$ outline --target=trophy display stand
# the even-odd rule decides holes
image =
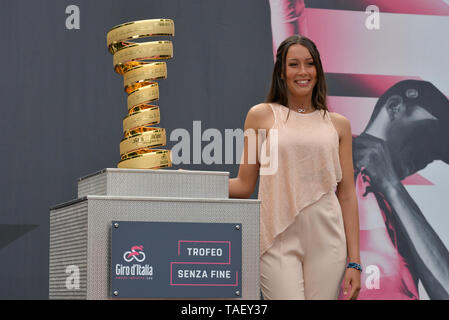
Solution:
[[[114,221],[182,223],[203,223],[207,228],[207,223],[226,224],[237,223],[241,233],[241,286],[232,299],[259,299],[259,214],[260,200],[229,199],[228,182],[229,172],[164,170],[120,169],[108,168],[78,180],[78,199],[50,208],[49,286],[49,299],[80,299],[97,300],[121,298],[111,285],[111,235]],[[159,298],[155,292],[151,298]]]

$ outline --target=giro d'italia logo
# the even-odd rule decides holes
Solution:
[[[117,263],[115,266],[115,273],[116,279],[127,280],[152,280],[153,272],[153,268],[151,265],[142,263],[146,260],[146,255],[143,249],[144,249],[143,245],[135,245],[130,248],[130,250],[123,253],[123,260],[128,263],[135,262],[132,264],[125,264]]]
[[[132,246],[130,251],[126,251],[123,256],[123,259],[127,262],[135,261],[140,262],[141,262],[145,261],[146,257],[146,256],[143,250],[144,249],[142,245],[138,246]]]

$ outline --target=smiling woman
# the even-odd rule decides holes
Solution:
[[[272,78],[271,88],[266,102],[255,106],[249,110],[245,123],[245,129],[261,130],[277,132],[278,140],[270,139],[271,135],[262,142],[262,148],[272,150],[273,144],[278,155],[277,171],[264,174],[265,163],[248,164],[249,142],[245,139],[243,158],[237,178],[230,179],[229,186],[230,197],[246,197],[252,193],[260,175],[259,196],[261,201],[260,236],[260,283],[264,299],[337,299],[340,285],[344,277],[344,293],[347,299],[356,299],[360,288],[360,273],[359,230],[357,202],[353,177],[352,150],[352,136],[349,121],[341,115],[329,112],[326,103],[327,88],[319,52],[313,42],[308,38],[296,35],[285,39],[278,48]],[[351,263],[347,265],[347,257]]]
[[[319,52],[315,44],[309,39],[305,37],[293,36],[286,39],[279,47],[276,56],[276,60],[273,72],[272,79],[271,88],[267,98],[267,102],[277,102],[296,111],[305,113],[313,111],[315,109],[322,109],[328,111],[326,100],[327,88],[324,72]]]
[[[288,95],[289,105],[296,110],[297,106],[301,108],[296,111],[301,112],[308,112],[313,111],[312,105],[307,105],[312,99],[312,89],[314,88],[317,81],[317,72],[314,61],[308,49],[302,45],[296,44],[290,47],[286,57],[287,63],[285,69],[285,78],[282,74],[282,79],[286,80],[288,91]]]

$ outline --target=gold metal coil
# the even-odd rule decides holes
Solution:
[[[128,97],[128,110],[135,107],[135,106],[148,103],[159,99],[159,88],[157,83],[153,83],[151,84],[137,89],[131,93]]]
[[[123,119],[123,132],[125,133],[130,130],[138,127],[155,125],[160,123],[160,110],[158,106],[144,105],[140,105],[130,110],[132,111]]]
[[[165,62],[153,62],[155,63],[141,64],[137,65],[125,71],[124,76],[124,83],[125,91],[129,94],[132,89],[143,83],[147,84],[152,82],[152,80],[167,79],[167,66]]]
[[[175,36],[175,30],[174,21],[170,19],[149,19],[145,20],[135,21],[118,25],[112,28],[107,35],[107,46],[110,52],[113,54],[122,48],[132,44],[131,40],[148,37],[159,36]]]
[[[173,58],[173,45],[171,41],[151,41],[153,42],[138,43],[129,46],[115,53],[113,57],[113,64],[116,72],[120,74],[124,74],[125,70],[130,70],[130,65],[135,66],[135,61],[143,61],[154,60],[169,59]]]
[[[171,155],[170,150],[152,149],[166,144],[166,129],[151,127],[160,123],[160,107],[148,104],[159,99],[159,84],[154,80],[167,79],[167,64],[161,61],[154,62],[150,60],[161,60],[173,58],[173,45],[171,41],[156,41],[144,42],[136,40],[147,37],[162,36],[174,36],[175,31],[173,19],[150,19],[121,24],[111,29],[107,35],[107,46],[109,51],[113,56],[113,65],[116,72],[124,77],[124,89],[127,94],[128,113],[123,120],[124,139],[120,142],[120,150],[121,160],[117,167],[122,168],[159,168],[171,166]]]
[[[172,166],[171,155],[171,150],[155,149],[147,149],[142,149],[122,156],[122,160],[118,163],[118,168],[143,169],[156,169],[168,167]]]
[[[139,127],[127,131],[125,134],[125,138],[121,141],[120,146],[120,154],[121,156],[130,152],[144,148],[152,148],[164,146],[166,145],[166,133],[164,128],[144,127]]]

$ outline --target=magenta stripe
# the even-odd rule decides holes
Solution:
[[[306,8],[337,10],[365,11],[368,6],[375,5],[379,8],[380,12],[390,13],[405,14],[430,15],[445,16],[449,16],[449,5],[441,0],[350,0],[340,1],[318,0],[305,0]]]

